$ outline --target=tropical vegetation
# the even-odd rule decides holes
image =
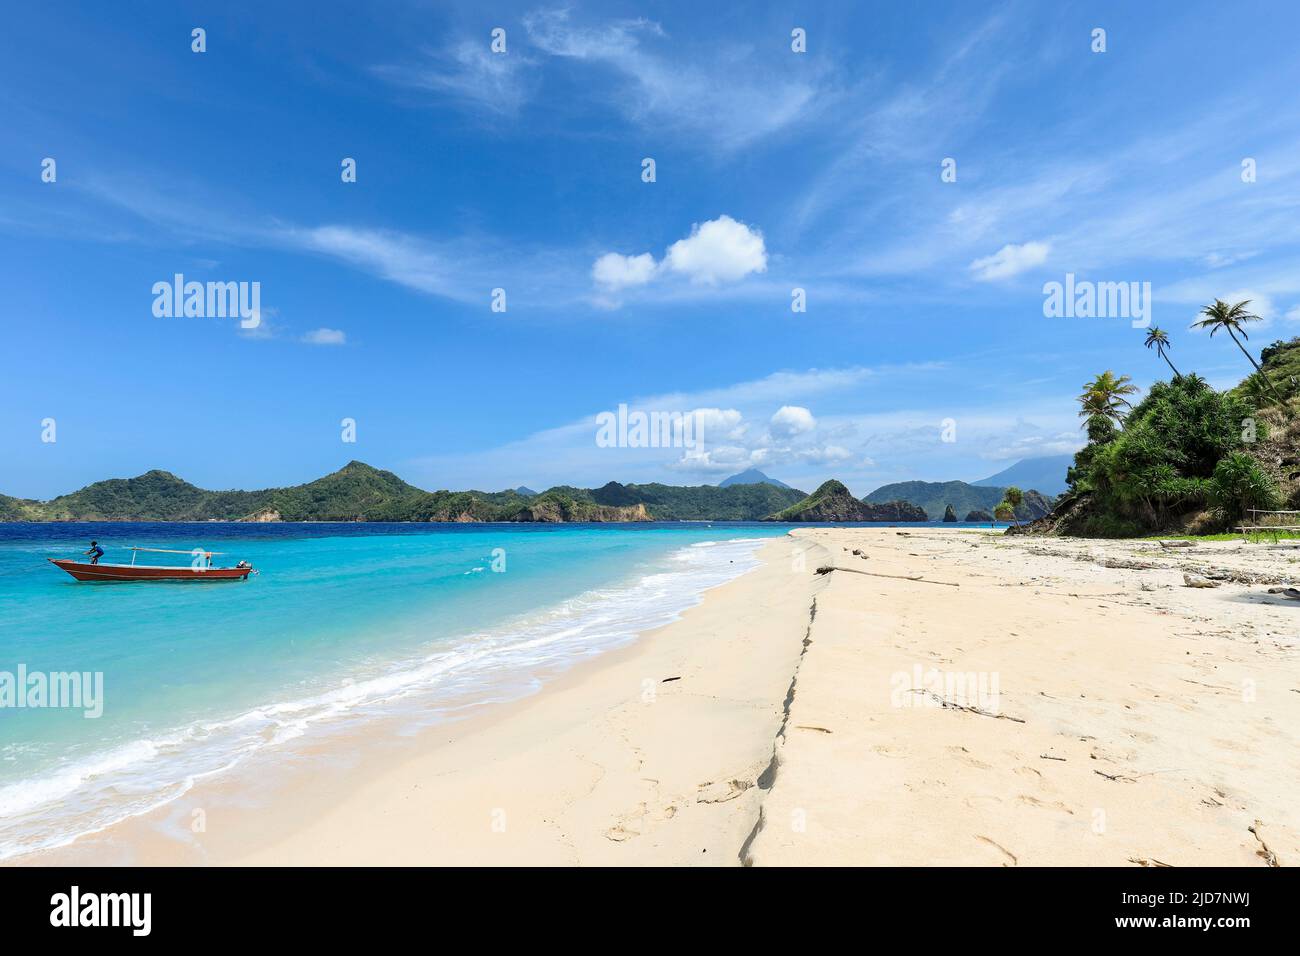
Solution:
[[[1248,521],[1249,511],[1300,507],[1300,432],[1294,427],[1292,402],[1300,392],[1300,339],[1275,343],[1256,360],[1245,347],[1245,325],[1259,318],[1248,310],[1249,300],[1232,304],[1217,299],[1202,310],[1194,328],[1225,332],[1251,362],[1254,372],[1233,389],[1217,392],[1199,374],[1179,372],[1168,358],[1169,335],[1156,327],[1147,331],[1144,345],[1155,349],[1174,374],[1169,381],[1157,381],[1135,405],[1131,399],[1139,392],[1128,377],[1106,370],[1084,385],[1077,400],[1088,438],[1068,474],[1069,489],[1042,525],[1063,533],[1108,536],[1142,535],[1158,531],[1219,532]]]

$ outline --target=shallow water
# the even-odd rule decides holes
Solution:
[[[535,689],[538,675],[628,641],[641,631],[668,622],[712,587],[752,567],[759,543],[787,529],[771,525],[238,525],[206,524],[0,525],[0,674],[72,672],[103,676],[102,715],[88,719],[83,707],[0,707],[0,857],[59,842],[178,797],[199,778],[229,769],[254,753],[284,743],[323,723],[411,709],[436,716],[439,700],[505,700]],[[128,545],[181,549],[196,546],[223,552],[217,565],[248,559],[261,573],[245,582],[80,584],[44,560],[78,554],[92,537],[107,549],[106,562],[129,563]],[[153,555],[148,563],[189,563],[186,555]]]

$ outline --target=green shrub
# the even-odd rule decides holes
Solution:
[[[1275,483],[1263,470],[1255,459],[1242,452],[1235,452],[1226,456],[1216,465],[1210,483],[1210,498],[1219,514],[1227,521],[1240,520],[1249,509],[1270,510],[1278,508],[1279,496]]]

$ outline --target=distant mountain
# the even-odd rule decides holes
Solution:
[[[523,497],[530,497],[535,496],[539,493],[525,486],[522,485],[514,489],[514,493]]]
[[[825,482],[809,496],[772,516],[767,520],[797,522],[915,521],[928,520],[925,512],[905,502],[895,501],[878,504],[867,504],[853,497],[845,486],[839,481],[833,479]]]
[[[734,485],[751,484],[767,484],[788,490],[791,486],[770,477],[758,470],[752,468],[727,478],[720,482],[718,487],[729,487]]]
[[[803,498],[804,492],[767,484],[740,484],[725,488],[714,486],[623,485],[614,481],[594,490],[560,486],[541,493],[461,491],[423,491],[392,474],[355,460],[334,473],[302,485],[256,491],[211,491],[199,488],[166,471],[155,470],[133,478],[100,481],[46,502],[0,496],[0,521],[80,520],[85,521],[437,521],[534,521],[759,520]]]
[[[1058,496],[1066,490],[1066,473],[1073,463],[1073,454],[1024,459],[990,477],[971,482],[973,486],[1003,488],[1014,485],[1024,490],[1034,489],[1049,497]]]
[[[863,498],[866,503],[880,503],[899,500],[908,502],[923,509],[930,515],[943,515],[950,505],[956,514],[967,514],[974,511],[992,512],[1003,496],[1004,487],[978,487],[961,481],[937,482],[910,481],[884,485]],[[1016,514],[1020,520],[1030,521],[1051,511],[1050,500],[1030,489],[1022,488],[1024,499]]]

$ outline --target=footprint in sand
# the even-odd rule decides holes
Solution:
[[[954,759],[966,765],[982,770],[992,769],[991,765],[972,756],[966,748],[958,746],[949,746],[947,749]]]
[[[696,798],[696,803],[716,804],[733,800],[755,785],[753,781],[734,779],[729,781],[717,783],[707,782],[699,786]]]
[[[1018,801],[1025,804],[1043,809],[1048,809],[1060,811],[1072,816],[1074,815],[1074,811],[1061,801],[1046,802],[1029,795],[1022,794],[1017,797]]]

